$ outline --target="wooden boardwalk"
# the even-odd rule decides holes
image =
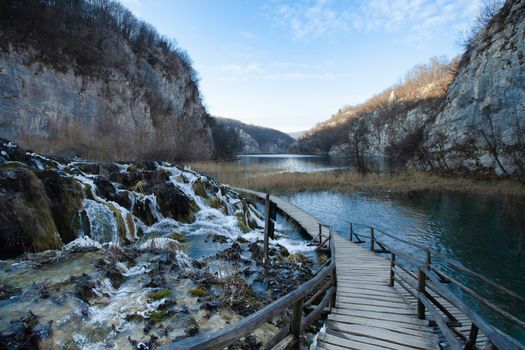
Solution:
[[[427,326],[424,321],[418,319],[415,306],[409,303],[397,289],[388,286],[389,280],[390,263],[384,258],[347,240],[336,234],[337,290],[336,304],[329,314],[325,332],[318,334],[318,349],[359,349],[374,350],[385,349],[402,350],[425,349],[439,349],[438,342],[438,337],[434,329]]]
[[[395,288],[389,287],[390,264],[388,260],[370,251],[335,234],[337,274],[337,288],[336,305],[330,310],[324,331],[318,334],[317,349],[357,349],[370,350],[389,349],[393,350],[438,349],[438,336],[433,328],[426,326],[424,321],[418,319],[415,307]],[[318,235],[320,221],[311,215],[279,197],[271,196],[271,200],[277,204],[278,208],[295,221],[313,238]],[[264,193],[242,190],[261,198],[265,197]],[[328,235],[327,231],[322,235]]]

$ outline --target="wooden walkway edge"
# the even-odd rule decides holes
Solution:
[[[317,335],[317,348],[326,350],[349,349],[377,350],[382,349],[400,350],[429,349],[439,349],[439,337],[434,328],[428,327],[428,323],[418,319],[416,308],[396,289],[389,286],[390,264],[386,259],[370,251],[335,234],[337,286],[336,303],[330,312],[324,331]],[[319,220],[290,203],[272,195],[271,200],[276,203],[279,209],[299,224],[313,238],[319,234]],[[237,189],[242,192],[264,198],[265,194],[259,192]]]

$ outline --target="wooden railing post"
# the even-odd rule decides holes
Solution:
[[[374,227],[370,227],[370,250],[372,251],[374,250],[375,242]]]
[[[425,288],[426,278],[425,274],[421,268],[419,268],[418,271],[418,291],[417,306],[417,310],[418,318],[421,319],[425,319],[425,307],[422,301],[421,300],[421,296],[423,296],[425,292]]]
[[[322,239],[323,239],[322,234],[322,227],[321,223],[318,223],[319,227],[319,242],[318,246],[321,247]]]
[[[473,349],[476,343],[477,338],[479,330],[479,328],[473,323],[472,323],[468,339],[465,345],[464,350],[468,350]]]
[[[428,249],[424,250],[426,251],[426,268],[429,272],[430,271],[431,265],[431,257],[430,250]]]
[[[334,290],[334,291],[331,297],[330,301],[330,305],[329,307],[331,312],[333,307],[334,309],[336,306],[336,295],[337,281],[336,268],[335,266],[333,271],[332,272],[331,281],[330,283],[332,288],[333,286]]]
[[[294,343],[293,348],[298,350],[302,347],[300,347],[301,325],[304,300],[303,298],[302,298],[296,302],[293,306],[292,314],[292,318],[290,326],[290,332],[294,339]]]
[[[390,270],[390,277],[389,286],[392,287],[394,286],[394,277],[395,259],[396,257],[394,253],[391,253]]]
[[[271,215],[270,210],[271,205],[270,198],[270,194],[268,193],[266,194],[265,203],[266,207],[265,218],[264,242],[263,245],[263,261],[264,267],[267,267],[269,262],[269,241],[270,219]]]
[[[353,240],[353,224],[351,223],[349,224],[350,228],[349,233],[350,242],[354,241]]]

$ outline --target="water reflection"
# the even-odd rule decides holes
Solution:
[[[314,155],[286,154],[269,154],[265,155],[239,155],[234,163],[244,166],[250,166],[254,165],[267,167],[285,172],[301,172],[305,173],[316,172],[330,171],[348,169],[356,169],[356,164],[354,159],[349,157],[334,157]],[[366,159],[367,166],[370,170],[382,172],[392,170],[399,169],[401,165],[388,158],[384,157],[371,157]]]

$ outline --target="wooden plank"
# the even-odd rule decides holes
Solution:
[[[349,324],[356,324],[366,326],[372,326],[380,328],[388,329],[393,331],[406,333],[418,336],[427,337],[431,336],[433,332],[429,327],[425,327],[415,324],[398,323],[394,322],[379,320],[375,319],[371,319],[349,316],[343,316],[331,314],[327,316],[329,320],[336,322],[340,325]]]
[[[354,325],[347,325],[335,323],[331,325],[330,329],[343,333],[357,336],[361,336],[392,343],[411,347],[422,350],[427,350],[437,344],[432,344],[429,338],[425,337],[416,336],[412,334],[398,332],[387,329],[370,326]]]
[[[332,308],[332,313],[342,315],[361,317],[372,319],[376,319],[390,321],[406,323],[415,324],[421,324],[419,320],[415,316],[409,317],[406,315],[397,315],[389,313],[376,312],[357,310],[344,309]]]
[[[398,350],[413,350],[417,348],[407,345],[399,344],[372,338],[365,336],[359,336],[333,331],[328,330],[328,335],[331,335],[339,339],[341,343],[348,342],[353,342],[355,348],[359,349],[363,349],[365,345],[371,346],[375,346],[379,347],[383,349]]]
[[[351,305],[374,306],[388,307],[389,308],[406,310],[411,311],[402,300],[394,301],[383,301],[370,299],[360,298],[345,298],[341,296],[337,298],[338,303]]]
[[[367,344],[364,344],[360,342],[353,341],[349,339],[340,338],[331,334],[324,333],[319,342],[322,344],[328,344],[338,346],[347,349],[371,350],[384,350],[385,348],[380,346]]]

